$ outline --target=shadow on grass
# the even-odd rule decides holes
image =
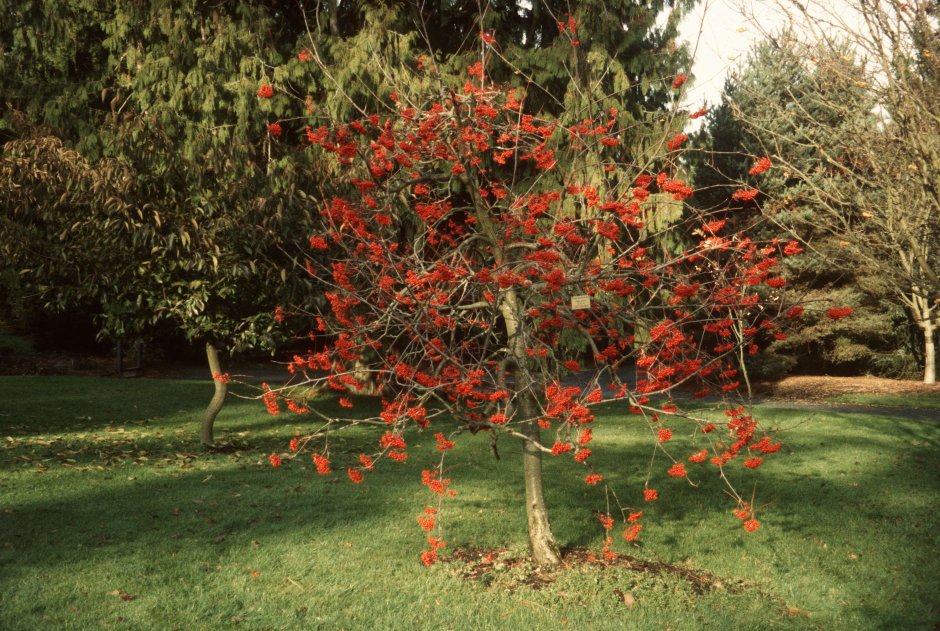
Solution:
[[[198,435],[204,405],[212,394],[211,382],[160,380],[137,381],[102,378],[10,377],[0,379],[0,426],[7,438],[0,453],[0,469],[16,470],[25,465],[42,468],[60,465],[78,468],[99,468],[116,464],[192,460],[206,454]],[[311,418],[286,412],[276,416],[267,414],[261,401],[230,396],[216,422],[216,441],[222,452],[257,452],[263,454],[286,451],[290,436],[312,425]],[[351,397],[358,402],[355,416],[376,415],[378,403],[374,399]],[[335,400],[318,400],[310,403],[319,413],[339,416],[341,409]],[[346,417],[350,410],[342,410]]]
[[[0,378],[0,422],[10,431],[25,433],[56,433],[76,431],[90,431],[113,424],[123,424],[135,421],[170,416],[183,412],[191,413],[205,408],[212,395],[212,384],[208,380],[204,382],[175,380],[137,380],[95,377],[72,378],[23,376]]]
[[[940,434],[936,425],[870,416],[809,412],[802,423],[783,435],[787,447],[755,472],[731,465],[742,491],[757,481],[760,501],[771,501],[762,530],[747,536],[733,517],[722,485],[708,465],[687,465],[700,489],[664,475],[670,463],[658,457],[651,486],[659,488],[662,500],[645,506],[640,498],[650,454],[648,437],[639,432],[629,441],[612,435],[616,432],[635,433],[628,420],[599,419],[595,465],[614,486],[631,495],[620,498],[629,508],[647,511],[651,530],[662,524],[661,535],[652,535],[645,551],[672,562],[682,562],[690,538],[700,537],[699,553],[739,547],[797,566],[787,571],[808,573],[820,588],[838,585],[849,600],[837,606],[863,614],[874,626],[909,628],[925,624],[938,600],[934,588],[938,579],[936,513],[940,472],[936,457]],[[1,483],[4,513],[0,513],[0,532],[11,546],[0,549],[0,571],[8,580],[27,568],[52,570],[64,560],[81,562],[138,549],[155,556],[189,550],[212,550],[219,555],[304,532],[313,540],[335,541],[351,528],[366,532],[397,527],[414,532],[415,551],[422,543],[413,515],[433,499],[419,486],[420,470],[436,460],[431,433],[414,439],[408,464],[386,463],[361,486],[350,484],[340,468],[376,442],[372,432],[330,442],[337,473],[323,478],[297,462],[279,469],[255,464],[271,451],[284,451],[284,441],[270,434],[271,427],[301,425],[302,417],[244,422],[253,456],[194,455],[181,465],[153,460],[134,466],[131,459],[100,471],[31,473],[17,471],[17,476],[35,475],[41,491],[19,492],[11,481]],[[485,435],[461,443],[451,459],[449,473],[461,494],[446,505],[445,516],[452,513],[451,545],[524,545],[525,530],[517,441],[501,439],[502,461],[493,462]],[[599,526],[591,511],[605,509],[604,489],[584,485],[585,468],[565,457],[546,460],[548,502],[561,545],[598,547]],[[168,454],[165,435],[139,438],[133,450]],[[148,401],[150,414],[175,412],[180,406]],[[206,384],[168,384],[170,393],[189,385],[201,400]]]

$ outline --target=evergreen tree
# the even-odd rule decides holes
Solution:
[[[763,175],[758,196],[726,211],[731,222],[759,236],[797,237],[807,245],[805,255],[789,262],[794,275],[787,291],[807,307],[808,324],[788,339],[776,342],[776,361],[763,360],[767,377],[796,367],[802,371],[869,371],[896,376],[914,368],[909,348],[908,320],[884,273],[858,253],[858,231],[862,230],[873,206],[885,203],[886,190],[872,173],[871,157],[852,139],[876,137],[879,125],[873,96],[867,88],[865,69],[851,53],[848,43],[835,48],[800,43],[793,32],[785,31],[757,45],[740,72],[725,86],[721,104],[709,113],[707,127],[699,140],[705,149],[696,163],[696,181],[707,204],[729,187],[754,180],[749,172],[758,157],[769,156],[775,168]],[[827,319],[825,305],[833,301],[851,307],[856,317],[836,320]]]

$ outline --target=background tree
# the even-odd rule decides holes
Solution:
[[[160,322],[174,322],[188,339],[204,341],[211,374],[220,375],[219,349],[271,348],[274,342],[274,308],[296,295],[289,271],[309,229],[303,186],[316,187],[309,168],[302,182],[295,178],[297,161],[285,168],[271,156],[274,143],[294,144],[277,118],[289,104],[284,98],[258,99],[256,92],[271,81],[261,55],[287,68],[305,63],[294,56],[298,25],[276,4],[237,3],[212,7],[170,2],[126,3],[102,12],[91,2],[41,8],[42,2],[11,8],[12,21],[4,24],[3,95],[9,106],[3,123],[9,138],[2,157],[4,201],[5,261],[18,271],[21,285],[39,294],[46,309],[91,309],[98,317],[102,336],[116,339],[149,335]],[[225,381],[216,380],[216,394],[202,424],[202,442],[211,444],[213,423],[225,394]],[[62,35],[62,47],[43,48],[41,34],[51,30]]]
[[[796,45],[792,31],[785,31],[755,46],[741,70],[726,83],[721,103],[708,113],[707,125],[699,140],[705,151],[694,154],[696,184],[701,190],[694,200],[702,208],[722,210],[734,227],[764,239],[777,235],[796,236],[809,246],[805,255],[789,261],[791,276],[788,289],[791,299],[807,306],[803,327],[784,340],[775,342],[770,352],[761,355],[753,367],[761,377],[775,377],[793,368],[805,372],[830,371],[870,371],[898,376],[914,368],[909,351],[908,319],[882,275],[867,265],[861,265],[847,253],[847,236],[818,218],[837,211],[843,217],[858,216],[856,205],[847,203],[849,189],[857,200],[876,200],[881,192],[869,186],[859,188],[864,167],[848,139],[871,130],[877,122],[873,114],[874,102],[861,84],[862,72],[844,50],[835,56],[827,49]],[[753,199],[722,207],[729,191],[745,182],[756,183],[759,176],[761,193]],[[831,301],[854,309],[854,317],[834,321],[825,316]],[[772,154],[775,167],[757,177],[749,173],[757,156]],[[847,172],[824,167],[818,147],[824,147],[834,161],[853,167]],[[839,205],[823,208],[816,200],[816,192],[843,199]],[[847,101],[855,105],[851,112],[841,105]]]
[[[297,299],[299,286],[289,278],[291,240],[308,228],[274,212],[274,203],[255,198],[246,190],[228,191],[229,195],[196,212],[180,196],[190,189],[174,177],[186,177],[181,170],[164,171],[157,182],[125,162],[103,158],[91,165],[53,136],[8,142],[0,164],[0,179],[8,193],[2,225],[7,238],[2,247],[5,259],[18,273],[21,281],[47,311],[66,311],[83,308],[96,314],[101,336],[111,339],[147,339],[164,323],[173,323],[188,339],[204,341],[211,374],[222,375],[218,350],[224,348],[232,352],[273,348],[278,339],[274,308],[279,302]],[[224,398],[225,381],[218,377],[219,395],[205,417],[200,437],[206,445],[212,444],[212,424]]]
[[[362,108],[383,107],[398,81],[414,81],[414,76],[388,64],[414,67],[432,64],[442,74],[461,75],[467,66],[479,60],[478,35],[484,31],[497,42],[503,67],[493,69],[495,79],[518,88],[531,88],[525,107],[534,112],[571,112],[574,98],[604,98],[603,106],[614,106],[623,112],[624,128],[636,128],[630,122],[646,121],[651,112],[662,112],[675,96],[669,85],[676,75],[689,69],[689,51],[675,42],[679,21],[696,0],[598,1],[543,0],[521,4],[512,0],[382,3],[344,1],[307,6],[306,23],[311,28],[308,45],[324,72],[312,92],[321,111],[335,118],[362,114]]]
[[[802,68],[802,75],[813,78],[808,90],[797,92],[800,83],[781,82],[772,90],[746,92],[747,107],[730,105],[749,136],[755,137],[794,184],[794,196],[784,197],[774,206],[764,206],[764,212],[799,230],[798,224],[780,212],[783,204],[810,210],[815,234],[825,234],[838,245],[840,259],[873,280],[872,289],[885,292],[896,306],[904,308],[919,331],[924,381],[932,384],[936,378],[935,338],[938,302],[937,265],[934,255],[938,246],[937,145],[940,118],[936,67],[939,42],[934,3],[859,0],[850,4],[856,13],[830,14],[825,3],[790,4],[811,30],[805,42],[791,35],[777,39],[775,53],[788,64]],[[854,14],[862,21],[858,27],[849,21]],[[745,91],[746,84],[739,84],[736,99]]]

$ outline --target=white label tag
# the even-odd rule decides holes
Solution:
[[[575,295],[571,297],[571,310],[583,310],[591,308],[591,299],[589,295]]]

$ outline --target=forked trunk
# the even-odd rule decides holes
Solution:
[[[206,351],[210,372],[213,377],[214,387],[214,394],[206,410],[201,426],[201,443],[207,447],[212,447],[214,442],[213,433],[214,421],[223,407],[227,391],[227,385],[223,379],[215,377],[222,374],[218,350],[211,342],[207,342]]]

